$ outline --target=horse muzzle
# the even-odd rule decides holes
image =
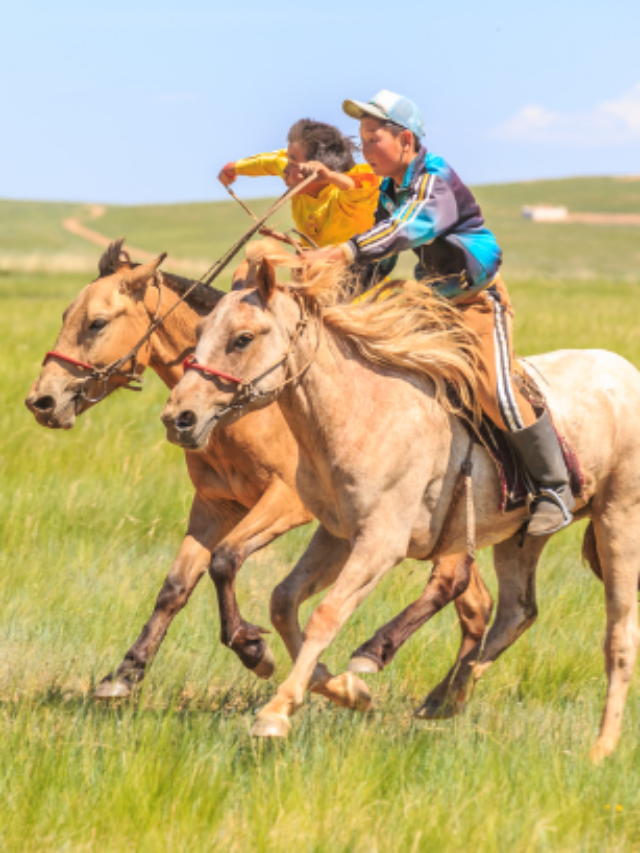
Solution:
[[[200,450],[206,447],[210,435],[218,419],[215,415],[208,418],[200,417],[194,410],[186,408],[177,408],[168,402],[161,415],[161,419],[165,427],[168,441],[187,450]]]
[[[40,394],[32,391],[25,401],[26,407],[31,411],[39,425],[51,429],[60,429],[69,430],[74,426],[77,412],[77,396],[68,394],[61,400],[50,394]]]

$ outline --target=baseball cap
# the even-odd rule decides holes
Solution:
[[[366,116],[372,117],[384,121],[389,121],[411,131],[419,138],[424,137],[424,123],[420,111],[414,102],[407,98],[387,90],[382,90],[366,103],[355,100],[344,100],[342,107],[344,112],[351,117],[360,120]]]

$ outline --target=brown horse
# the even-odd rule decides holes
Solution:
[[[352,614],[389,570],[408,556],[424,560],[436,549],[442,554],[459,554],[467,535],[464,507],[448,515],[459,470],[469,451],[469,438],[446,395],[445,383],[453,387],[461,400],[468,400],[475,383],[475,342],[455,311],[424,284],[406,282],[382,300],[371,299],[363,305],[344,305],[336,270],[319,263],[306,270],[307,284],[278,286],[272,261],[306,274],[301,260],[289,258],[278,248],[253,246],[246,289],[226,296],[203,324],[195,356],[202,372],[189,371],[173,391],[162,417],[172,438],[194,449],[205,444],[231,413],[251,413],[277,399],[300,450],[297,488],[321,524],[304,555],[280,590],[281,618],[277,625],[296,662],[274,698],[260,711],[253,732],[259,736],[285,736],[309,686],[325,677],[320,657]],[[640,439],[635,421],[640,405],[640,373],[620,356],[600,351],[563,351],[529,360],[547,380],[547,397],[557,425],[579,454],[585,478],[575,517],[589,516],[605,591],[607,630],[604,650],[608,688],[600,732],[591,754],[596,761],[612,753],[619,738],[624,708],[640,641],[637,594],[640,516]],[[478,546],[493,545],[499,592],[497,617],[484,640],[462,658],[419,710],[419,717],[463,707],[468,688],[536,619],[535,572],[548,537],[519,537],[527,509],[503,515],[498,511],[499,477],[485,449],[476,446],[472,451]],[[312,584],[316,592],[332,586],[301,632],[297,611],[298,592]],[[331,680],[350,684],[351,672]]]
[[[103,680],[96,693],[97,698],[128,697],[134,685],[142,680],[174,617],[184,607],[200,578],[209,569],[218,594],[221,641],[235,652],[245,666],[264,679],[273,674],[273,656],[262,636],[262,629],[243,620],[235,596],[235,577],[246,558],[279,536],[310,521],[312,517],[299,498],[296,488],[298,450],[277,405],[214,433],[203,452],[186,452],[186,463],[195,491],[186,536],[158,597],[153,614],[117,669]],[[106,387],[86,380],[87,370],[65,358],[100,368],[124,357],[145,334],[160,305],[162,313],[172,308],[194,282],[157,271],[158,261],[139,266],[132,265],[119,240],[107,250],[99,262],[100,277],[84,288],[65,312],[56,348],[66,358],[50,357],[33,386],[26,402],[40,424],[50,428],[71,429],[77,416],[94,405],[89,399],[109,394],[127,382],[120,374],[110,379]],[[141,347],[135,369],[138,375],[149,365],[169,388],[173,388],[183,374],[182,361],[195,348],[197,324],[221,299],[222,292],[199,285]],[[390,661],[398,647],[445,595],[460,573],[454,556],[435,568],[427,594],[418,602],[419,616],[413,610],[409,628],[376,636],[365,659],[377,670]],[[485,632],[491,610],[491,598],[474,564],[470,590],[457,601],[462,631],[461,655],[467,652]],[[342,689],[332,692],[330,685],[316,689],[341,705],[349,704]]]

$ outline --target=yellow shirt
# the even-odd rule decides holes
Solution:
[[[356,182],[356,187],[350,190],[342,190],[331,184],[322,189],[316,198],[303,192],[292,199],[292,214],[297,229],[310,238],[321,247],[345,243],[354,236],[371,228],[374,223],[374,215],[377,204],[380,179],[374,175],[368,165],[362,163],[345,173]],[[286,149],[259,155],[235,161],[237,175],[252,176],[283,176],[287,161]]]

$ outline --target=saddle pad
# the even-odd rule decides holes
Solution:
[[[472,414],[461,407],[460,418],[471,437],[485,448],[494,462],[499,476],[501,488],[499,511],[510,512],[525,506],[529,491],[526,480],[527,476],[519,459],[511,447],[503,432],[498,429],[484,414],[479,424],[474,422]],[[570,444],[553,425],[570,475],[570,484],[574,497],[579,498],[583,496],[584,479],[578,458]],[[553,424],[553,416],[543,395],[532,377],[521,369],[516,374],[516,383],[523,394],[529,401],[539,417],[546,410]],[[459,402],[453,392],[449,391],[450,400],[459,406]]]

